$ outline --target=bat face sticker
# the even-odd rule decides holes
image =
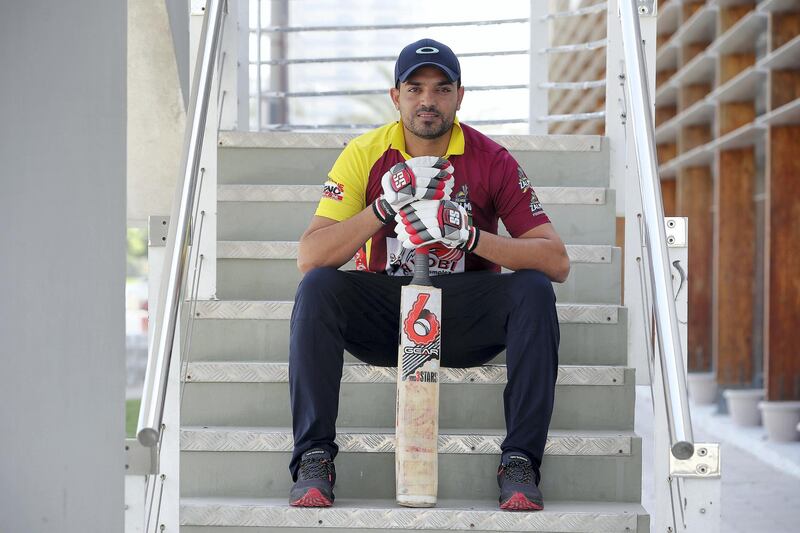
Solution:
[[[404,346],[404,352],[402,373],[405,380],[429,361],[438,361],[440,355],[439,351],[440,341],[440,324],[437,316],[425,307],[430,298],[430,294],[420,293],[408,314],[403,321],[403,333],[414,344]]]

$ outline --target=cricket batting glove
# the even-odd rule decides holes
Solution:
[[[471,253],[477,246],[480,235],[480,230],[470,224],[468,214],[462,206],[449,200],[433,201],[418,201],[403,207],[396,216],[398,237],[404,248],[413,249],[422,246],[426,246],[439,242],[450,248],[458,248]]]
[[[374,201],[372,206],[377,218],[387,225],[403,207],[418,200],[434,200],[449,199],[453,188],[453,166],[447,159],[431,156],[416,157],[397,164],[382,176],[382,185],[383,195]]]

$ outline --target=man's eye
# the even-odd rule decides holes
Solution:
[[[440,87],[440,92],[443,92],[447,93],[451,92],[451,88],[448,86],[444,86]]]
[[[413,86],[408,89],[409,92],[418,92],[419,90],[419,88],[417,87],[413,87]]]

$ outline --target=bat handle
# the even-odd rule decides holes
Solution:
[[[429,256],[430,246],[416,248],[414,263],[414,274],[411,283],[413,285],[432,286],[429,270]]]

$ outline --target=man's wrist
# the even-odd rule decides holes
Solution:
[[[382,196],[375,200],[372,204],[373,211],[376,217],[381,223],[385,225],[395,218],[396,213],[389,202]]]

